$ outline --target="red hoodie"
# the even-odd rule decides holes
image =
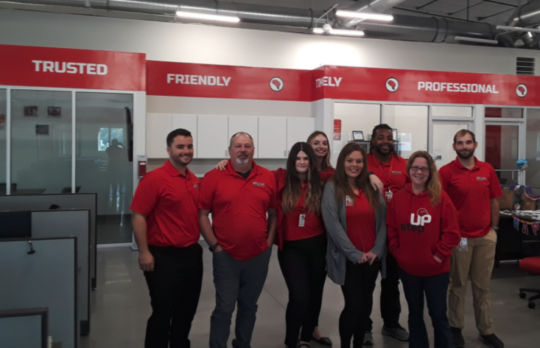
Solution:
[[[402,270],[409,274],[416,276],[432,276],[449,272],[452,249],[460,242],[460,236],[457,211],[449,197],[443,190],[441,194],[441,202],[433,207],[430,201],[431,197],[426,191],[416,196],[412,191],[411,184],[407,184],[404,188],[395,194],[388,207],[387,215],[389,251],[393,254]],[[434,258],[435,254],[443,263],[438,263]]]

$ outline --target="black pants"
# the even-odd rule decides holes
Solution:
[[[399,286],[399,268],[396,260],[389,252],[386,257],[386,278],[381,279],[380,308],[381,315],[384,321],[384,325],[390,328],[396,328],[399,324],[399,319],[401,311]],[[368,331],[372,331],[372,322],[370,318],[369,322]]]
[[[154,257],[155,266],[154,271],[144,273],[148,286],[151,299],[152,313],[147,323],[145,342],[145,348],[186,348],[191,346],[188,337],[192,321],[196,311],[200,295],[202,279],[202,248],[198,243],[185,248],[163,247],[156,247],[150,246],[150,251]]]
[[[339,329],[341,344],[341,348],[349,348],[352,338],[354,348],[362,347],[364,333],[368,330],[369,324],[369,317],[371,313],[373,301],[372,297],[375,286],[375,282],[380,268],[380,261],[375,261],[371,266],[367,263],[359,264],[353,264],[347,260],[345,282],[342,288],[345,301],[345,305],[339,319]]]
[[[315,237],[294,241],[286,241],[282,250],[278,250],[278,260],[289,291],[289,300],[286,311],[286,331],[285,344],[289,347],[296,347],[299,335],[301,340],[310,342],[313,331],[317,324],[321,308],[323,290],[326,277],[325,264],[326,240],[324,234]]]

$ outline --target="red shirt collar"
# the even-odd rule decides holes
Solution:
[[[241,177],[241,175],[235,171],[233,167],[230,158],[225,169],[225,171],[228,175],[239,176]],[[253,159],[252,164],[252,168],[248,178],[250,178],[255,175],[258,174],[260,166],[259,167]]]
[[[479,165],[478,167],[479,161],[474,155],[475,165],[470,169],[469,169],[463,166],[458,157],[456,155],[456,158],[453,163],[455,167],[461,170],[469,170],[473,171],[475,170],[479,170]]]
[[[171,164],[169,160],[166,160],[164,166],[166,173],[173,177],[178,176],[182,176],[187,177],[191,176],[191,171],[190,173],[189,168],[186,167],[186,173],[185,175],[180,172]]]

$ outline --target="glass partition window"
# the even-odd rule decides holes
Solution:
[[[6,93],[6,89],[0,89],[0,195],[6,194],[6,124],[7,120]]]
[[[428,146],[428,106],[394,105],[383,105],[383,123],[386,123],[397,131],[396,147],[401,157],[408,158],[414,152],[418,150],[427,150]]]
[[[464,129],[470,129],[470,122],[446,121],[433,121],[432,127],[433,133],[432,137],[433,141],[433,146],[431,152],[432,155],[438,168],[454,160],[457,155],[453,149],[453,138],[457,131]]]
[[[60,193],[70,189],[71,183],[71,158],[72,122],[71,93],[62,91],[24,90],[13,90],[11,96],[11,171],[12,193],[16,194],[27,193]]]
[[[523,109],[521,108],[512,108],[492,107],[486,107],[485,110],[485,117],[488,118],[523,118]]]
[[[492,165],[496,171],[501,185],[508,187],[512,186],[517,183],[518,179],[517,177],[516,162],[518,159],[518,151],[519,143],[518,141],[519,127],[514,125],[486,125],[485,153],[486,161]]]
[[[472,118],[472,106],[431,106],[431,115],[435,117],[451,117],[468,118]]]
[[[528,162],[528,167],[526,173],[526,185],[535,189],[535,192],[539,192],[540,188],[540,109],[528,109],[527,112],[526,137],[526,158]]]
[[[98,201],[97,223],[98,243],[123,243],[131,241],[130,211],[129,206],[132,194],[132,122],[133,98],[131,94],[76,92],[76,150],[76,191],[90,193],[97,193]]]

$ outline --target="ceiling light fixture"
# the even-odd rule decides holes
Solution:
[[[312,32],[316,34],[325,34],[343,36],[348,36],[361,37],[365,36],[365,32],[360,30],[335,29],[330,26],[332,25],[326,24],[322,27],[323,28],[317,27],[312,29]]]
[[[495,45],[498,44],[498,40],[492,39],[488,39],[472,37],[464,36],[454,36],[454,40],[463,42],[482,43],[487,44],[491,44]]]
[[[392,15],[385,14],[371,13],[353,11],[345,10],[337,10],[335,14],[338,17],[353,19],[366,20],[370,20],[386,22],[392,22],[394,18]]]
[[[532,28],[518,27],[499,25],[497,25],[496,28],[498,30],[514,31],[523,32],[527,32],[540,33],[540,29],[538,28]]]
[[[185,19],[198,20],[215,22],[232,23],[239,23],[241,19],[237,16],[224,15],[207,13],[203,13],[180,10],[176,12],[176,16]]]

